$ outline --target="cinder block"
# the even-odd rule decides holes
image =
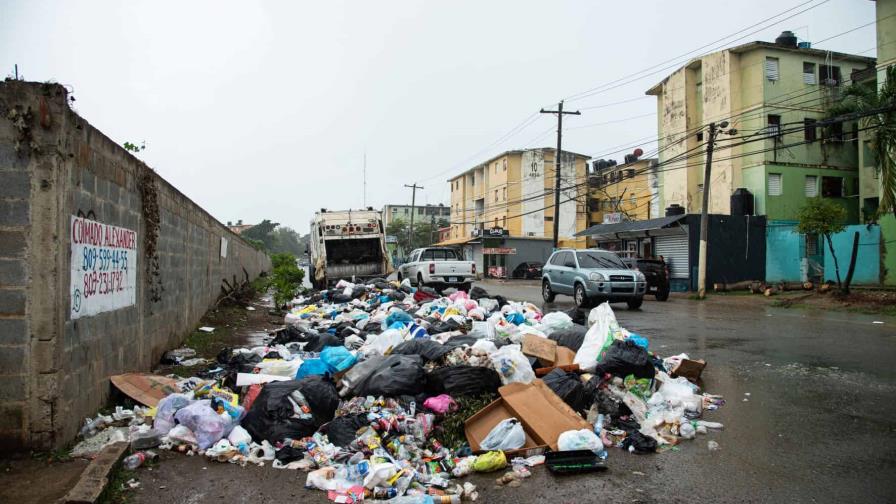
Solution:
[[[26,275],[25,272],[25,261],[18,259],[0,259],[0,287],[19,286],[25,286]]]
[[[25,302],[26,298],[24,290],[20,290],[0,289],[0,314],[5,315],[25,315]]]
[[[23,171],[5,172],[0,176],[0,198],[21,199],[28,199],[30,196],[30,173]]]
[[[0,351],[0,373],[7,375],[17,375],[27,373],[26,363],[25,359],[26,355],[25,346],[14,346],[12,347],[3,347]]]
[[[0,142],[0,170],[26,170],[28,166],[28,162],[29,158],[26,156],[20,156],[15,152],[13,144],[8,142]]]
[[[0,431],[17,431],[23,429],[24,425],[24,403],[11,403],[0,404]]]
[[[0,319],[0,345],[23,345],[27,342],[29,338],[26,320],[22,319]]]
[[[6,376],[0,377],[0,397],[4,401],[12,402],[23,401],[26,399],[25,375],[16,375],[14,376]]]
[[[4,231],[0,230],[0,257],[22,257],[26,246],[25,233],[18,231]]]
[[[56,347],[57,339],[52,340],[35,340],[32,345],[32,369],[38,373],[53,373],[59,369],[59,354]]]
[[[0,200],[0,226],[24,226],[29,224],[30,220],[30,200]]]

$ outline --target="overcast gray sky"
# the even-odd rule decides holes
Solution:
[[[552,116],[540,116],[503,142],[493,143],[539,108],[682,55],[798,5],[807,0],[692,1],[354,1],[72,1],[0,0],[0,70],[10,75],[16,62],[27,80],[53,81],[72,86],[76,111],[114,140],[148,144],[139,157],[221,221],[242,219],[252,224],[266,217],[306,233],[311,215],[317,208],[359,208],[362,204],[362,162],[367,152],[367,205],[411,202],[403,183],[421,182],[425,187],[418,202],[449,202],[447,177],[506,149],[555,145]],[[582,116],[565,120],[564,149],[592,155],[656,134],[654,98],[642,98],[645,90],[672,71],[668,69],[595,95],[567,102],[568,109],[628,101],[620,105],[584,110]],[[811,10],[727,45],[774,38],[784,29],[794,30],[802,40],[821,40],[874,20],[874,2],[866,0],[815,0],[765,24],[817,5]],[[873,24],[815,47],[875,57]]]

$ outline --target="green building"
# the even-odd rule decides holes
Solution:
[[[854,73],[875,67],[875,58],[814,49],[806,42],[799,43],[791,32],[785,32],[773,42],[752,42],[696,58],[677,70],[646,92],[657,97],[659,152],[659,194],[661,209],[673,204],[683,205],[687,213],[700,213],[702,204],[705,140],[709,123],[728,121],[728,127],[738,130],[734,135],[720,135],[716,141],[709,195],[709,213],[730,214],[730,197],[737,188],[746,188],[754,195],[754,214],[767,216],[770,222],[795,220],[798,209],[811,197],[820,196],[833,199],[847,208],[851,224],[859,222],[858,126],[854,124],[831,125],[822,122],[844,86]]]

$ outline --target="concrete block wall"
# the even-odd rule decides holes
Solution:
[[[70,109],[65,89],[57,85],[9,81],[0,83],[0,450],[60,447],[74,438],[83,420],[104,405],[110,390],[109,377],[119,373],[150,370],[165,350],[177,346],[218,298],[222,279],[254,277],[270,269],[270,259],[233,233],[201,208]],[[133,230],[137,235],[137,288],[135,305],[72,320],[70,316],[71,215]],[[141,187],[144,173],[149,173],[159,207],[157,250],[161,295],[155,301],[149,288],[145,243],[148,228]],[[33,112],[28,120],[15,123],[7,118],[9,109],[28,111]],[[221,237],[228,239],[227,258],[220,255]]]

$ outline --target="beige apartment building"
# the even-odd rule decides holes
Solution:
[[[448,180],[451,191],[451,224],[447,243],[460,244],[489,233],[516,238],[553,238],[554,218],[559,218],[560,246],[585,246],[584,238],[574,238],[575,233],[586,229],[588,217],[587,208],[588,189],[586,172],[588,156],[563,150],[561,169],[561,191],[559,212],[554,212],[555,148],[539,148],[507,151]]]

